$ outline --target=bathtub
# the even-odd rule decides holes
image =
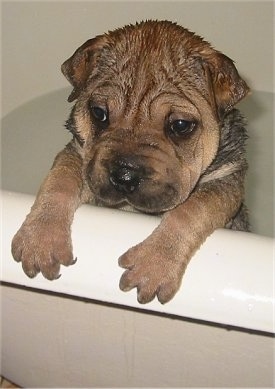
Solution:
[[[34,279],[27,279],[19,264],[11,258],[10,247],[11,239],[28,213],[42,179],[49,169],[55,155],[71,139],[62,127],[69,109],[66,99],[70,91],[66,88],[44,95],[14,110],[2,120],[2,218],[3,222],[1,251],[2,349],[1,374],[24,387],[191,387],[271,387],[273,380],[274,315],[273,254],[273,230],[272,93],[258,92],[240,104],[240,108],[249,119],[248,159],[250,167],[247,179],[247,203],[251,212],[252,234],[221,229],[214,232],[195,255],[187,269],[180,291],[172,301],[164,305],[155,300],[145,306],[137,303],[135,290],[124,294],[117,286],[123,270],[117,265],[117,258],[131,246],[145,238],[158,224],[160,219],[156,217],[84,205],[76,213],[72,230],[74,251],[79,259],[74,266],[62,269],[61,279],[51,282],[39,275]]]

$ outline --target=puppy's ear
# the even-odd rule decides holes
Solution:
[[[98,36],[98,37],[91,39],[87,41],[81,46],[77,49],[73,55],[62,64],[61,69],[62,72],[66,78],[72,85],[74,89],[68,98],[68,101],[71,102],[76,99],[79,95],[85,84],[94,66],[95,66],[96,60],[101,50],[106,44],[106,40],[105,36]]]
[[[232,60],[223,54],[215,51],[213,54],[203,58],[203,67],[207,79],[211,100],[215,101],[217,113],[220,119],[226,113],[231,110],[233,106],[246,96],[250,90],[245,81],[240,77],[236,68]]]

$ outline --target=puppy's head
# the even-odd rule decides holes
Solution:
[[[109,205],[118,205],[125,202],[140,210],[147,212],[160,212],[173,208],[185,200],[194,188],[201,175],[214,159],[218,149],[220,125],[225,114],[241,99],[248,93],[248,87],[240,77],[231,60],[215,50],[204,40],[185,29],[170,22],[149,21],[125,27],[87,41],[62,66],[62,72],[74,87],[68,101],[76,101],[67,125],[74,135],[86,167],[86,178],[92,191],[97,198]]]

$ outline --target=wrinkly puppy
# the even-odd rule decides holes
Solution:
[[[243,204],[244,194],[244,179],[247,166],[244,151],[246,136],[243,119],[238,110],[232,108],[248,93],[248,88],[230,59],[214,49],[204,40],[178,25],[167,21],[147,21],[125,27],[87,41],[62,66],[62,72],[74,88],[68,101],[76,101],[66,125],[73,135],[73,139],[57,157],[49,174],[42,185],[30,213],[12,241],[12,252],[16,261],[21,261],[24,271],[30,278],[40,272],[51,281],[59,277],[60,265],[70,265],[74,263],[70,231],[75,211],[80,204],[87,202],[108,206],[122,208],[126,205],[143,212],[163,215],[161,223],[148,238],[122,255],[119,260],[120,266],[126,269],[120,281],[120,287],[124,292],[136,287],[140,304],[149,302],[156,296],[162,304],[168,301],[176,294],[189,260],[203,242],[215,229],[223,227],[247,230],[248,224]]]

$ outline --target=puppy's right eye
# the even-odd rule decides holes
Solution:
[[[98,121],[105,124],[108,122],[108,114],[106,110],[100,107],[95,106],[91,106],[90,110],[93,117]]]

